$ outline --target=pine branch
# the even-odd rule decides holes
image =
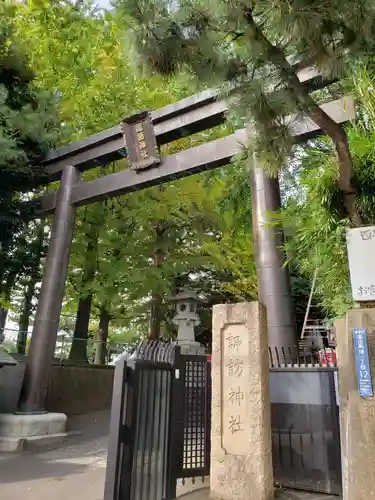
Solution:
[[[340,188],[343,194],[343,199],[348,215],[357,226],[362,225],[362,220],[356,206],[357,190],[353,182],[354,176],[353,164],[346,133],[342,126],[334,121],[322,108],[317,105],[306,89],[301,84],[294,68],[290,65],[281,49],[270,42],[255,22],[251,9],[248,9],[243,12],[252,36],[252,37],[264,50],[268,58],[280,72],[288,86],[300,110],[304,112],[323,130],[329,135],[335,145],[340,166],[339,171],[339,182]]]

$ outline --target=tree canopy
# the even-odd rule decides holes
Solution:
[[[171,308],[169,298],[178,283],[184,282],[189,275],[194,275],[194,285],[207,293],[253,298],[256,292],[249,219],[245,232],[231,210],[236,204],[235,197],[230,196],[229,185],[238,186],[238,196],[243,195],[243,172],[239,170],[238,177],[221,170],[187,179],[87,207],[78,210],[64,309],[64,313],[74,316],[78,306],[78,313],[74,334],[72,357],[82,359],[86,356],[87,338],[93,330],[87,319],[97,326],[100,316],[107,315],[114,330],[123,331],[124,327],[144,334],[169,336]],[[109,12],[104,16],[95,14],[84,4],[71,4],[67,2],[50,2],[42,5],[20,4],[14,21],[18,38],[27,42],[28,54],[38,74],[37,86],[52,90],[58,97],[58,107],[63,124],[60,143],[82,138],[120,121],[123,117],[143,108],[157,108],[191,94],[197,89],[195,79],[184,74],[169,77],[157,75],[147,78],[133,72],[130,55],[124,54],[123,22]],[[225,126],[177,141],[163,150],[164,155],[226,134]],[[100,167],[84,174],[86,180],[128,167],[124,160],[105,167]],[[238,210],[249,215],[250,199],[243,204],[237,203]],[[17,293],[17,308],[21,309]]]
[[[301,327],[313,275],[318,270],[315,301],[318,317],[339,315],[351,304],[344,236],[347,226],[373,222],[374,202],[372,190],[374,101],[373,27],[374,9],[372,2],[323,0],[205,2],[192,0],[175,3],[164,0],[118,0],[116,12],[103,12],[88,2],[53,1],[18,3],[11,7],[1,56],[16,77],[3,86],[7,95],[0,107],[5,147],[0,152],[1,175],[10,175],[9,190],[0,183],[1,211],[11,222],[7,252],[2,251],[3,265],[3,304],[13,309],[13,316],[27,331],[37,297],[50,220],[36,221],[25,226],[29,214],[19,214],[25,200],[33,198],[44,174],[37,160],[52,142],[57,110],[62,121],[56,141],[61,144],[80,139],[120,122],[123,117],[141,109],[154,109],[181,99],[208,85],[219,87],[234,106],[226,124],[162,147],[162,155],[175,152],[228,134],[234,128],[250,122],[257,133],[255,141],[249,144],[271,176],[282,170],[283,209],[273,223],[283,225],[286,233],[286,249],[291,265],[295,309]],[[94,360],[90,338],[99,346],[141,335],[172,337],[175,333],[170,297],[181,284],[188,284],[208,298],[201,308],[202,324],[198,330],[199,339],[209,343],[211,306],[217,302],[257,299],[257,283],[251,231],[251,193],[247,159],[244,151],[230,166],[78,209],[61,325],[72,340],[72,347],[63,351],[76,361]],[[358,104],[359,119],[348,128],[337,125],[318,107],[321,102],[346,91],[353,92]],[[291,134],[295,116],[309,115],[329,137],[315,139],[302,146],[294,143]],[[128,168],[127,159],[83,173],[84,181]],[[299,73],[311,67],[321,72],[310,88],[299,80]],[[96,360],[102,362],[107,354],[101,347],[96,350]],[[16,262],[22,262],[22,271],[12,272]],[[133,67],[137,55],[142,72]],[[20,335],[19,346],[26,345],[25,336]]]
[[[281,213],[280,221],[284,226],[289,236],[286,245],[287,251],[291,259],[296,262],[303,273],[311,278],[317,269],[317,293],[328,317],[340,316],[352,305],[346,249],[346,231],[350,222],[343,217],[342,207],[336,177],[336,159],[330,143],[324,138],[308,143],[305,148],[299,151],[300,157],[294,173],[297,189],[288,199]],[[375,194],[373,189],[374,169],[374,123],[375,97],[374,88],[375,76],[373,63],[369,60],[366,64],[357,63],[350,77],[346,80],[345,87],[355,96],[358,107],[358,117],[355,124],[348,126],[347,132],[354,165],[355,177],[358,188],[357,203],[365,224],[375,224]]]
[[[306,113],[331,139],[335,147],[338,163],[338,182],[345,212],[353,224],[360,225],[363,220],[356,204],[357,187],[354,181],[353,163],[344,128],[329,117],[319,106],[319,100],[298,77],[299,71],[309,68],[317,69],[325,80],[330,81],[342,75],[351,59],[373,54],[375,26],[375,7],[373,2],[366,0],[296,0],[285,2],[274,0],[216,1],[188,0],[175,4],[167,0],[118,0],[118,4],[133,21],[133,34],[141,62],[163,74],[170,74],[187,67],[200,79],[223,85],[234,97],[232,104],[238,122],[252,123],[257,134],[254,146],[261,161],[273,173],[285,163],[285,158],[291,155],[293,146],[292,133],[293,117]]]
[[[1,23],[0,30],[0,307],[0,330],[3,331],[6,307],[9,303],[11,290],[16,280],[20,276],[27,266],[28,253],[26,233],[27,223],[34,213],[35,206],[32,202],[34,192],[45,180],[45,172],[38,161],[48,149],[52,148],[56,134],[58,121],[54,98],[51,94],[36,88],[34,84],[35,78],[27,57],[16,41],[13,26],[8,17],[12,11],[5,6],[0,6]]]

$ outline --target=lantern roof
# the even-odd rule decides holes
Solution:
[[[198,295],[195,291],[187,287],[181,287],[176,295],[170,298],[170,300],[175,302],[184,301],[188,300],[198,302],[204,302]]]

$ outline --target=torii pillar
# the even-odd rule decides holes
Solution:
[[[20,400],[20,408],[22,412],[31,413],[45,413],[45,400],[48,388],[57,334],[69,263],[69,256],[72,243],[76,210],[70,200],[73,187],[80,179],[80,172],[74,166],[66,166],[63,172],[58,193],[56,208],[54,213],[48,250],[43,272],[42,284],[36,312],[30,346],[26,361],[26,372]]]
[[[283,347],[285,354],[289,357],[290,349],[294,356],[297,342],[295,318],[288,267],[285,264],[286,260],[283,248],[284,238],[283,231],[269,224],[271,214],[280,210],[281,206],[280,188],[278,177],[269,177],[265,169],[259,166],[257,159],[253,156],[250,166],[250,171],[252,190],[252,210],[253,232],[258,283],[258,300],[266,307],[269,344],[273,353],[277,347],[281,355]]]

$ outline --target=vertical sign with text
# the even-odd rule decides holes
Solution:
[[[353,334],[354,350],[357,380],[358,390],[360,397],[373,397],[373,391],[371,374],[367,338],[367,332],[365,328],[353,328]]]
[[[347,246],[352,294],[354,300],[360,302],[375,302],[375,260],[373,256],[375,253],[375,226],[370,226],[366,227],[352,228],[347,230]]]
[[[223,345],[222,388],[223,408],[222,406],[223,425],[222,434],[224,447],[228,453],[233,453],[239,455],[246,452],[246,437],[244,442],[245,427],[247,423],[248,415],[246,396],[248,391],[247,385],[248,375],[248,363],[246,335],[247,333],[245,326],[240,324],[229,324],[223,333]]]
[[[122,128],[124,136],[128,159],[133,170],[140,171],[160,165],[160,158],[151,116],[150,112],[142,112],[134,115],[123,120],[122,124]]]

